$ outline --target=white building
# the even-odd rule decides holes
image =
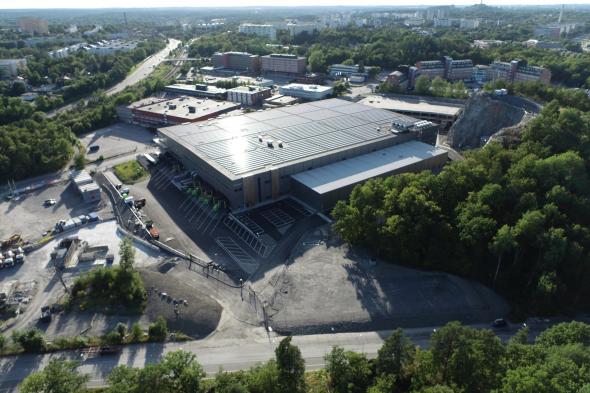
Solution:
[[[261,104],[267,98],[271,97],[272,91],[270,88],[254,86],[240,86],[235,88],[227,90],[227,100],[233,102],[248,106],[255,106]]]
[[[281,95],[285,95],[312,101],[317,100],[325,99],[333,93],[333,88],[328,86],[317,85],[299,84],[289,84],[279,87],[279,92]]]
[[[434,27],[452,27],[454,20],[450,18],[434,18]]]
[[[248,34],[266,37],[271,40],[276,40],[276,32],[277,30],[275,26],[268,24],[258,24],[244,23],[239,26],[239,32],[244,34]]]
[[[5,76],[14,77],[18,75],[19,70],[26,67],[27,62],[25,58],[20,59],[0,59],[0,75]]]
[[[85,46],[84,49],[93,54],[101,56],[110,55],[120,51],[127,52],[125,51],[130,51],[136,48],[138,43],[135,41],[130,41],[114,40],[112,41],[101,41],[96,44],[90,45]]]

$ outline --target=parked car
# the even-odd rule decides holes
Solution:
[[[44,201],[44,206],[52,206],[56,204],[56,200],[52,198],[50,199],[48,199]]]
[[[501,318],[494,320],[492,323],[492,327],[497,328],[503,328],[508,326],[508,324],[506,320],[502,318]]]
[[[89,153],[93,153],[98,151],[100,147],[101,146],[95,145],[91,145],[93,146],[89,146],[88,151]]]

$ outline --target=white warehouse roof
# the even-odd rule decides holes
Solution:
[[[446,150],[417,141],[411,141],[334,163],[292,175],[292,178],[319,194],[324,194],[341,188],[359,183],[372,178],[382,176],[427,159],[447,154]]]

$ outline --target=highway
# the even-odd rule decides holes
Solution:
[[[125,365],[133,367],[143,367],[147,364],[158,362],[161,356],[171,351],[182,349],[195,353],[209,376],[213,376],[222,366],[225,371],[235,371],[249,368],[274,357],[274,350],[282,338],[271,333],[267,338],[249,339],[215,339],[214,335],[203,340],[178,343],[154,343],[131,345],[124,347],[121,352],[115,355],[105,355],[87,359],[81,362],[79,372],[91,375],[89,386],[94,387],[104,386],[106,377],[112,368],[118,365]],[[375,357],[385,338],[390,335],[391,331],[340,333],[297,336],[293,336],[293,343],[299,347],[305,360],[307,370],[316,370],[324,367],[324,355],[337,345],[347,350],[364,353],[370,358]],[[29,354],[0,358],[0,391],[13,391],[19,382],[32,372],[42,369],[52,358],[81,359],[79,351],[68,351],[43,355],[35,355]],[[417,346],[427,347],[434,328],[405,329],[405,333]],[[498,335],[504,342],[517,331],[520,325],[496,331]],[[542,322],[530,326],[532,338],[536,336],[549,325]],[[477,328],[487,328],[489,325],[472,325]]]
[[[172,50],[178,47],[181,41],[170,38],[166,47],[157,53],[148,57],[140,63],[137,66],[125,79],[109,89],[105,93],[108,97],[122,91],[127,87],[133,85],[150,75],[154,70],[156,66],[166,59]],[[90,97],[85,97],[51,111],[47,113],[47,117],[50,118],[64,111],[75,108],[79,102],[85,101]]]
[[[159,52],[147,58],[137,66],[135,70],[128,75],[125,79],[106,91],[106,95],[109,96],[120,92],[127,87],[135,84],[145,78],[152,73],[156,66],[166,59],[172,50],[176,49],[182,41],[170,38],[166,47]]]

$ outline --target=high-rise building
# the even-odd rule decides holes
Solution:
[[[48,22],[44,19],[29,17],[23,17],[19,19],[19,27],[21,31],[26,32],[32,34],[48,34],[49,30],[48,29]]]
[[[24,57],[21,59],[0,59],[0,77],[4,76],[13,77],[17,76],[19,71],[23,68],[26,67],[27,61]]]

